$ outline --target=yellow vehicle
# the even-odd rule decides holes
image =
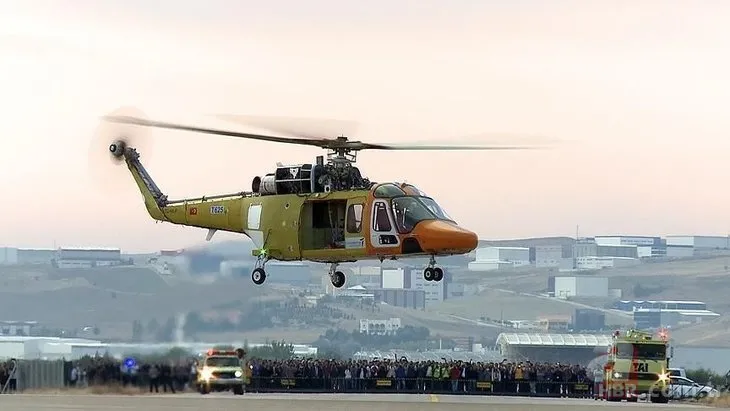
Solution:
[[[608,359],[605,368],[604,388],[603,397],[609,401],[620,401],[624,398],[628,401],[637,401],[640,396],[646,395],[654,403],[668,403],[669,380],[667,351],[668,345],[665,332],[656,337],[653,334],[636,330],[630,330],[623,334],[618,331],[614,333],[612,343],[608,351]]]
[[[235,351],[229,351],[215,350],[211,349],[206,354],[204,358],[199,364],[197,368],[197,376],[196,383],[198,391],[202,394],[207,394],[211,392],[215,392],[231,390],[236,395],[242,395],[244,392],[244,376],[242,370],[240,359]]]

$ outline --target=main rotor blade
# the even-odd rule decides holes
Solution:
[[[225,114],[215,114],[216,118],[233,123],[253,127],[270,131],[278,134],[282,134],[304,138],[316,139],[324,137],[333,138],[337,136],[351,136],[356,134],[359,127],[359,123],[348,120],[326,119],[320,119],[301,117],[260,116]]]
[[[541,136],[537,136],[517,134],[493,133],[482,133],[484,134],[473,135],[466,138],[450,139],[449,141],[422,141],[403,143],[358,143],[363,145],[362,149],[396,150],[433,151],[480,150],[516,150],[539,149],[547,148],[561,141],[559,140]],[[352,145],[358,142],[351,142]],[[460,144],[456,142],[464,142]]]
[[[239,138],[243,138],[264,141],[322,147],[327,147],[331,144],[333,140],[283,137],[239,132],[201,127],[183,125],[181,124],[157,121],[147,120],[135,117],[125,116],[104,116],[103,119],[110,122],[126,124],[131,124],[141,126],[185,131]]]
[[[519,150],[540,149],[544,147],[512,146],[469,146],[447,145],[392,145],[372,145],[363,149],[391,150],[412,151],[481,151],[497,151],[502,150],[506,151],[513,150]]]

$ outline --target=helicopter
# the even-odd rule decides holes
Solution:
[[[103,122],[141,127],[173,130],[279,143],[313,146],[327,150],[326,156],[317,156],[314,163],[287,165],[279,163],[273,172],[253,177],[250,190],[226,194],[171,200],[159,188],[140,161],[141,155],[126,135],[113,136],[108,145],[108,154],[114,162],[126,165],[141,193],[149,216],[156,221],[207,229],[206,241],[210,241],[217,231],[240,233],[248,237],[256,245],[251,254],[257,258],[250,277],[255,285],[262,285],[267,280],[266,263],[271,260],[282,261],[306,261],[328,264],[331,284],[336,288],[344,287],[347,276],[337,268],[342,264],[365,260],[393,260],[416,257],[430,259],[422,274],[426,281],[442,282],[444,271],[437,265],[436,257],[467,254],[478,247],[478,234],[461,226],[433,199],[412,184],[392,182],[375,183],[363,176],[355,164],[358,151],[366,150],[513,150],[535,148],[527,146],[474,145],[470,146],[377,144],[350,140],[345,135],[334,138],[304,137],[287,137],[249,133],[150,120],[142,116],[112,115],[102,117]]]

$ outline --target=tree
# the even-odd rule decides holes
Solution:
[[[152,334],[156,333],[160,326],[156,319],[152,318],[148,323],[146,327],[146,332],[150,334]]]
[[[132,326],[132,339],[135,341],[140,341],[143,339],[144,333],[143,327],[140,320],[134,320]]]
[[[269,344],[260,347],[256,347],[248,349],[248,356],[252,358],[272,360],[278,360],[291,359],[294,355],[293,345],[283,342],[274,341]]]

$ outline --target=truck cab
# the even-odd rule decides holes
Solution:
[[[653,403],[667,403],[669,398],[668,392],[670,377],[668,369],[668,343],[665,334],[655,337],[653,334],[636,330],[629,330],[624,333],[617,331],[613,334],[612,342],[608,350],[607,362],[604,367],[605,374],[604,381],[604,398],[609,401],[620,401],[624,398],[628,401],[637,401],[640,396],[647,396]]]
[[[202,360],[198,363],[196,375],[197,375],[196,383],[198,390],[201,394],[207,394],[211,392],[226,391],[230,390],[236,395],[242,395],[244,392],[244,377],[240,359],[236,351],[228,351],[211,349],[207,351]]]

